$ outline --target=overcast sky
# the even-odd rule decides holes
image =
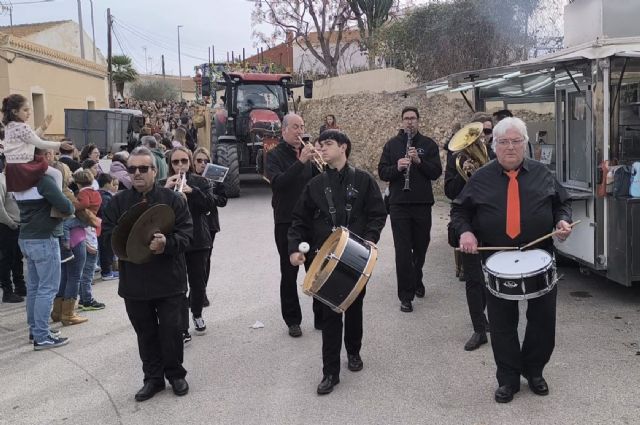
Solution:
[[[247,58],[256,52],[252,39],[251,12],[253,3],[242,0],[93,0],[95,28],[97,47],[107,56],[107,35],[106,12],[108,6],[115,20],[115,33],[118,39],[113,38],[113,54],[119,54],[123,51],[132,58],[138,71],[145,73],[145,52],[142,46],[146,46],[148,72],[161,73],[161,54],[165,55],[165,67],[167,74],[178,75],[177,25],[184,25],[180,30],[183,75],[192,75],[194,66],[208,61],[208,46],[215,45],[216,61],[226,61],[226,52],[234,50],[237,57],[245,47]],[[78,22],[78,0],[54,0],[48,3],[18,4],[35,0],[13,0],[13,25],[70,19]],[[84,31],[91,36],[90,0],[81,0]],[[9,15],[7,11],[0,16],[0,25],[9,25]],[[92,59],[89,49],[85,54],[87,58]],[[2,0],[5,5],[9,0]]]

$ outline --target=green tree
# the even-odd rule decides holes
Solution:
[[[176,89],[171,85],[165,81],[161,80],[156,80],[154,81],[139,81],[133,84],[131,88],[131,94],[133,98],[145,101],[153,101],[176,100],[178,99],[178,94]]]
[[[378,52],[378,47],[379,41],[377,37],[378,31],[389,19],[391,9],[394,5],[394,0],[347,0],[357,23],[361,38],[361,46],[367,51],[369,63],[369,69],[374,69],[376,66],[376,59]]]
[[[468,70],[500,66],[527,59],[529,51],[533,46],[528,26],[529,19],[540,4],[541,0],[511,0],[507,2],[500,0],[455,0],[451,2],[435,2],[416,8],[402,19],[384,27],[381,33],[382,44],[381,48],[388,62],[407,71],[418,81],[428,81],[454,73]]]
[[[123,97],[124,87],[125,83],[130,83],[136,80],[138,76],[137,72],[133,67],[131,58],[125,55],[114,55],[111,59],[112,69],[111,78],[116,88],[116,92]]]

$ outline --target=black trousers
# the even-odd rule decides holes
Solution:
[[[187,372],[183,367],[183,342],[181,322],[185,296],[181,294],[173,297],[149,300],[135,300],[125,299],[125,305],[127,313],[137,335],[138,341],[139,354],[143,364],[144,382],[150,381],[163,382],[165,377],[170,381],[177,378],[184,378]]]
[[[101,273],[104,275],[110,273],[112,270],[113,262],[114,258],[114,254],[111,243],[111,234],[101,234],[98,238],[98,250],[100,263]]]
[[[183,318],[184,330],[187,331],[189,327],[189,306],[194,317],[201,317],[206,292],[207,274],[207,257],[209,257],[210,249],[206,249],[186,252],[185,255],[187,270],[189,289],[188,303],[183,310]]]
[[[23,267],[23,257],[18,245],[19,229],[12,229],[7,225],[0,223],[0,285],[6,295],[14,293],[14,289],[18,292],[24,293],[26,289]]]
[[[281,308],[282,316],[287,326],[298,325],[301,323],[302,317],[298,294],[297,284],[298,266],[292,266],[289,260],[287,233],[291,223],[277,223],[274,230],[275,236],[275,240],[280,260],[280,270],[281,274],[280,289]]]
[[[430,240],[430,233],[432,221],[431,214],[431,205],[425,204],[409,204],[405,205],[390,205],[390,216],[394,241],[398,295],[400,301],[413,301],[417,288],[425,288],[422,280],[423,274],[422,270]]]
[[[318,303],[321,307],[322,321],[322,343],[323,375],[339,375],[340,371],[340,355],[342,347],[343,325],[343,314],[334,312],[331,308],[324,304]],[[363,327],[363,315],[362,308],[366,289],[364,289],[344,314],[344,341],[347,354],[359,354],[362,345]]]
[[[519,388],[520,375],[541,376],[544,368],[551,357],[555,344],[557,285],[552,291],[545,295],[528,301],[526,316],[527,322],[524,340],[521,348],[517,331],[519,316],[518,301],[511,301],[495,297],[486,289],[487,307],[491,329],[491,342],[497,369],[496,375],[499,386],[509,384]]]
[[[211,264],[211,255],[212,257],[213,246],[208,250],[208,254],[206,264],[206,274],[205,289],[208,284],[208,281],[210,276]],[[216,233],[211,233],[212,246],[215,239],[215,237]]]
[[[465,254],[461,253],[463,268],[465,272],[465,285],[467,302],[470,316],[474,332],[486,332],[486,318],[484,312],[486,306],[485,285],[484,275],[482,270],[481,255]]]

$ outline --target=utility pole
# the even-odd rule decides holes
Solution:
[[[178,50],[179,70],[180,90],[180,98],[182,102],[183,100],[183,93],[182,82],[181,63],[180,42],[180,28],[184,26],[183,25],[179,25],[177,26],[178,38]]]
[[[145,66],[145,74],[148,74],[148,63],[147,54],[147,48],[146,46],[142,46],[143,51],[144,49]]]
[[[109,105],[112,109],[114,106],[113,90],[112,77],[112,39],[112,19],[110,11],[110,7],[107,10],[107,22],[108,38],[107,36],[108,46],[107,60],[108,66],[108,85],[109,101]]]
[[[162,62],[162,74],[164,80],[166,76],[165,72],[165,69],[164,54],[163,54],[161,58]]]
[[[211,46],[212,52],[212,63],[216,64],[215,63],[215,46],[213,45]]]
[[[95,32],[94,17],[93,0],[88,0],[90,1],[91,13],[92,36],[93,46],[93,59],[96,64],[97,62],[96,45]]]
[[[79,30],[80,40],[81,58],[85,60],[84,39],[83,22],[82,17],[81,0],[77,0],[78,8]]]
[[[208,50],[208,63],[211,63],[211,47],[209,47]]]

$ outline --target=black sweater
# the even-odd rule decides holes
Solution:
[[[136,264],[120,260],[120,275],[118,293],[124,299],[146,300],[164,298],[184,294],[187,289],[187,277],[184,253],[192,240],[193,225],[187,204],[183,197],[166,188],[156,186],[144,197],[150,205],[161,204],[169,205],[175,213],[175,224],[172,233],[166,235],[166,245],[163,254],[154,255],[152,260],[145,264]],[[102,227],[103,234],[111,234],[120,218],[129,208],[143,200],[143,195],[134,189],[129,189],[116,194],[104,212]]]
[[[301,194],[303,189],[307,183],[315,174],[312,162],[303,163],[297,159],[296,150],[283,140],[274,148],[268,152],[267,157],[265,174],[271,183],[272,193],[272,205],[274,212],[274,219],[276,224],[287,223],[291,223],[292,219],[292,211]]]
[[[413,138],[412,146],[416,148],[421,161],[420,165],[412,163],[410,169],[410,183],[411,191],[403,191],[405,176],[405,171],[399,171],[397,167],[398,159],[406,157],[406,135],[402,133],[390,139],[384,146],[378,167],[379,177],[384,181],[390,182],[389,191],[390,189],[389,201],[390,205],[399,204],[434,204],[431,181],[439,178],[442,173],[442,166],[440,161],[438,144],[431,139],[418,132]]]

